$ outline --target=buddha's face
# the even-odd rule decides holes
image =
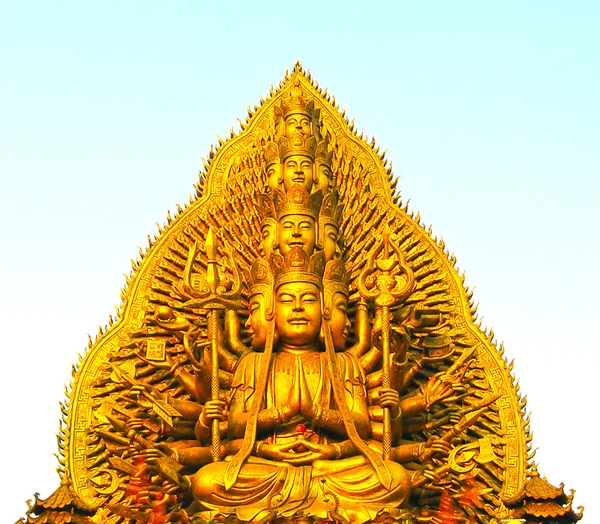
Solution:
[[[312,217],[304,215],[285,215],[279,222],[277,232],[277,237],[280,253],[285,256],[292,248],[297,246],[302,248],[305,253],[309,256],[313,254],[316,240],[316,232],[315,221]]]
[[[331,170],[329,166],[324,164],[319,164],[317,171],[318,171],[317,178],[317,189],[321,189],[324,194],[328,192],[332,184],[332,174]]]
[[[267,306],[265,298],[262,293],[257,293],[250,296],[249,301],[249,315],[245,325],[250,334],[250,344],[253,349],[263,348],[266,342],[268,327],[266,315]]]
[[[281,168],[280,163],[274,162],[267,166],[266,172],[267,178],[267,185],[272,189],[277,188],[281,182],[281,175],[280,177]]]
[[[261,226],[262,240],[260,244],[260,251],[261,255],[265,260],[269,260],[277,239],[277,225],[275,221],[271,219],[266,219]]]
[[[277,290],[275,296],[275,322],[280,341],[289,346],[307,346],[317,341],[321,325],[321,305],[319,295],[319,288],[315,284],[303,282],[283,283]]]
[[[304,114],[299,113],[295,113],[290,115],[286,117],[285,122],[285,132],[287,137],[290,138],[295,134],[298,133],[302,134],[304,137],[308,137],[310,133],[310,121],[308,116]]]
[[[283,180],[284,188],[287,192],[295,182],[304,186],[306,190],[310,192],[313,184],[313,162],[311,158],[303,155],[291,155],[284,161],[283,168]]]
[[[334,348],[339,351],[344,349],[349,332],[350,322],[347,316],[348,300],[347,296],[343,293],[339,292],[335,292],[332,299],[331,310],[331,318],[329,323],[331,328]]]
[[[334,256],[338,249],[337,241],[339,232],[337,227],[333,224],[329,223],[325,223],[323,227],[323,238],[322,242],[324,254],[327,261],[331,260]]]

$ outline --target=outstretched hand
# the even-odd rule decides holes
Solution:
[[[428,409],[435,403],[444,401],[449,402],[459,399],[466,390],[465,386],[454,376],[449,375],[445,372],[440,372],[430,377],[428,381],[422,388],[426,401],[426,409]]]
[[[420,459],[424,462],[428,460],[434,456],[439,456],[444,457],[448,456],[452,448],[451,443],[436,437],[431,437],[423,444],[423,450],[420,455]]]

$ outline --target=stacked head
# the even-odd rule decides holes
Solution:
[[[344,349],[349,325],[346,315],[348,300],[348,279],[341,256],[342,252],[339,246],[342,211],[331,177],[333,156],[326,138],[322,136],[318,110],[304,97],[300,86],[294,86],[289,96],[275,110],[275,123],[276,135],[262,147],[266,163],[267,188],[260,196],[261,231],[260,258],[252,267],[249,326],[252,333],[252,346],[258,348],[265,341],[264,330],[254,324],[266,323],[268,318],[274,318],[278,337],[281,342],[296,345],[314,343],[318,338],[322,317],[330,321],[336,349]],[[260,277],[268,273],[268,278]]]
[[[279,340],[282,344],[296,348],[305,347],[314,347],[320,334],[322,318],[321,298],[322,292],[322,279],[325,266],[323,251],[315,251],[311,256],[307,255],[301,247],[295,246],[285,256],[274,252],[271,258],[271,265],[274,275],[274,316],[276,329]]]
[[[295,85],[291,90],[289,97],[276,107],[274,112],[276,136],[264,145],[264,154],[268,184],[271,189],[278,187],[289,190],[292,184],[298,183],[304,186],[309,192],[321,189],[324,193],[332,187],[332,171],[333,153],[329,151],[329,145],[326,137],[322,137],[319,119],[319,111],[314,108],[314,102],[305,100],[300,85]]]

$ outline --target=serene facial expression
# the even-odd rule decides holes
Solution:
[[[261,256],[267,260],[270,258],[276,239],[276,231],[277,227],[275,222],[271,220],[265,220],[261,227],[262,240],[260,246],[260,250]]]
[[[267,336],[266,301],[262,294],[253,294],[249,300],[249,316],[244,326],[249,330],[251,347],[254,349],[264,348]]]
[[[314,250],[316,239],[316,230],[314,218],[304,215],[286,215],[279,221],[278,228],[278,241],[280,253],[285,256],[294,246],[301,247],[306,254],[310,256]]]
[[[298,183],[302,185],[310,192],[313,184],[313,161],[308,157],[300,155],[292,155],[286,159],[283,166],[283,182],[285,190],[289,190],[294,183]]]
[[[280,180],[280,172],[281,168],[278,163],[272,163],[267,167],[266,171],[267,179],[267,183],[270,188],[274,189],[279,186]]]
[[[317,185],[317,189],[321,189],[325,194],[329,190],[331,185],[332,179],[332,175],[331,170],[328,166],[324,164],[320,164],[318,167]]]
[[[349,332],[350,322],[347,316],[348,300],[347,296],[340,292],[336,292],[333,297],[331,307],[331,315],[330,324],[334,347],[337,350],[342,350],[344,349]]]
[[[317,341],[321,325],[321,305],[319,295],[319,288],[314,284],[302,282],[284,283],[277,289],[275,297],[275,322],[280,341],[291,346],[306,346]]]
[[[293,114],[288,116],[285,120],[285,129],[287,137],[291,138],[293,134],[300,133],[306,137],[310,134],[310,121],[307,115],[300,114]]]
[[[322,242],[324,254],[327,261],[331,260],[335,254],[338,249],[337,243],[338,237],[338,228],[334,225],[330,223],[326,223],[323,229],[323,233],[324,237]]]

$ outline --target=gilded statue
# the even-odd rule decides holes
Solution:
[[[442,241],[432,238],[391,187],[392,172],[372,140],[368,143],[299,65],[252,114],[239,132],[213,150],[191,203],[172,218],[149,247],[128,283],[118,321],[99,336],[77,368],[60,436],[62,489],[70,489],[70,511],[97,523],[146,522],[497,522],[512,516],[534,465],[525,407],[500,349],[475,323],[476,309]]]

